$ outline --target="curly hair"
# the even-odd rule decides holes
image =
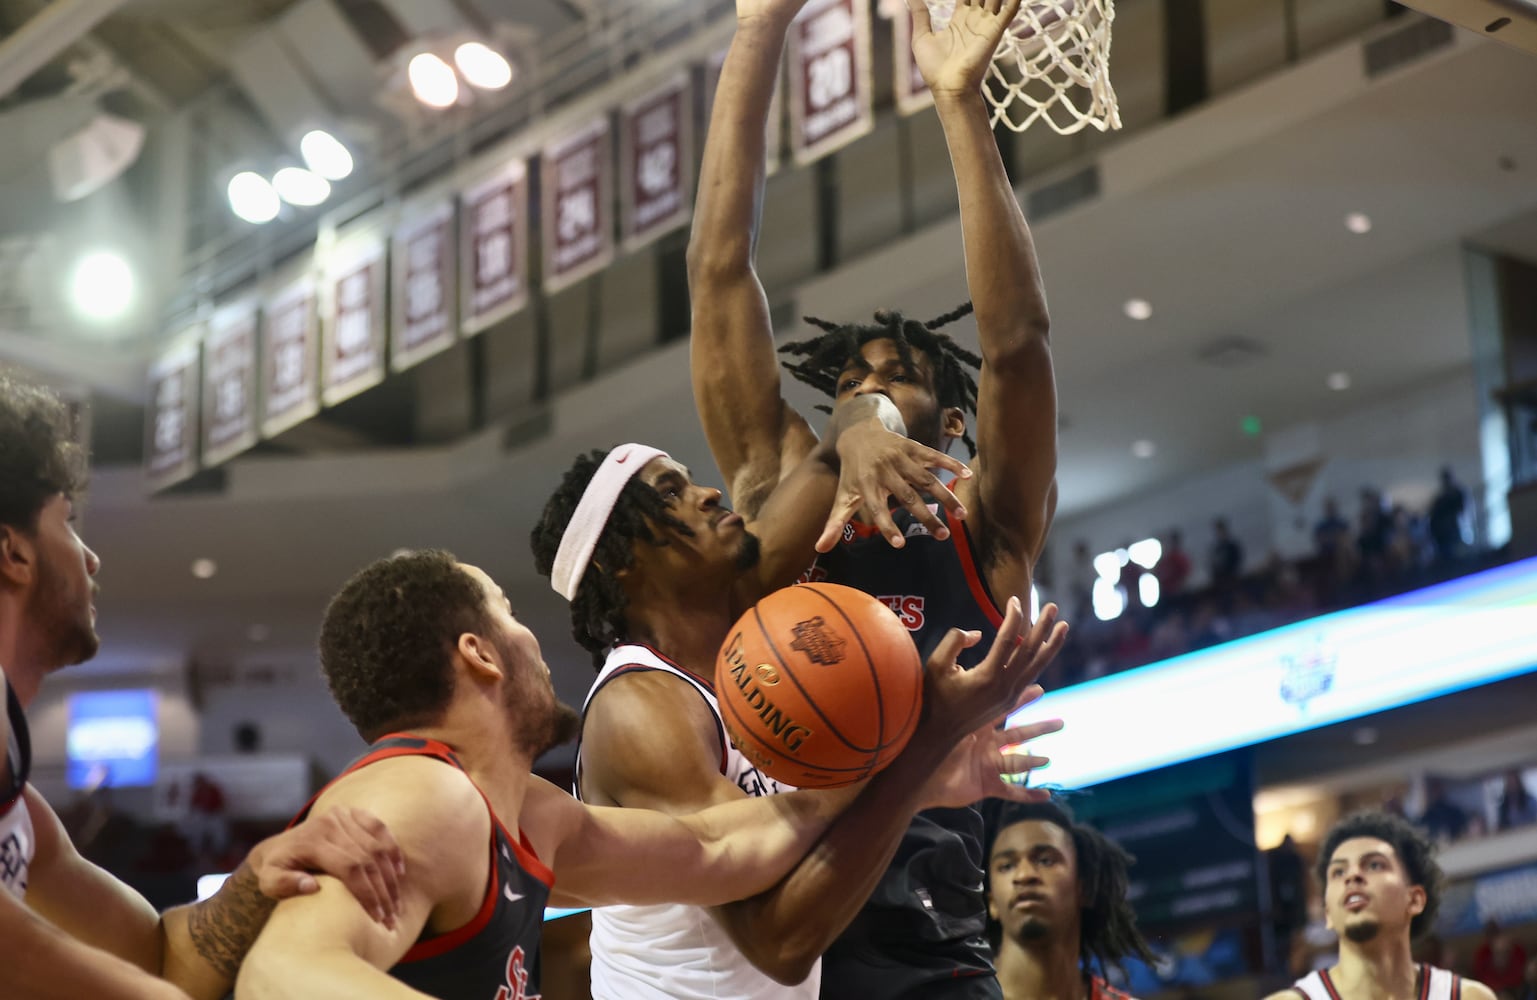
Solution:
[[[633,565],[637,540],[660,547],[669,543],[656,529],[658,525],[689,536],[693,532],[669,513],[664,499],[652,486],[633,477],[624,486],[604,528],[571,605],[572,637],[593,656],[594,667],[601,668],[609,649],[626,635],[625,611],[628,601],[617,574]],[[537,572],[550,578],[560,543],[584,492],[609,452],[598,448],[575,458],[531,533],[530,542]]]
[[[1092,826],[1076,821],[1066,805],[1056,799],[1043,802],[1002,804],[991,816],[987,833],[987,856],[990,861],[996,839],[1003,830],[1020,822],[1037,821],[1052,823],[1068,833],[1073,842],[1078,884],[1083,902],[1080,914],[1080,960],[1084,969],[1091,970],[1097,965],[1102,976],[1108,965],[1117,965],[1129,955],[1151,964],[1156,960],[1137,925],[1135,912],[1127,898],[1129,884],[1128,871],[1135,858]]]
[[[895,310],[878,310],[874,315],[875,325],[839,324],[808,316],[805,321],[827,332],[820,336],[782,346],[779,351],[804,360],[781,363],[796,379],[836,399],[840,374],[868,341],[891,339],[904,365],[912,366],[914,348],[929,359],[935,395],[941,407],[955,407],[972,416],[976,413],[977,383],[972,373],[981,370],[982,358],[959,345],[948,336],[935,331],[973,312],[969,301],[950,312],[927,322],[911,321]],[[968,431],[961,439],[974,455],[976,447]]]
[[[66,405],[53,391],[0,374],[0,523],[30,533],[36,529],[39,513],[52,496],[61,494],[72,500],[84,490],[86,475],[86,458],[82,448],[73,440],[71,415]]]
[[[319,637],[320,667],[335,700],[363,738],[371,742],[392,731],[433,724],[447,708],[453,694],[452,654],[462,633],[485,631],[489,624],[486,591],[448,551],[419,550],[376,561],[353,576],[327,606]]]
[[[1339,822],[1327,833],[1319,852],[1316,873],[1320,886],[1326,886],[1329,864],[1337,848],[1346,840],[1363,837],[1378,839],[1391,845],[1404,869],[1410,884],[1420,886],[1426,895],[1425,908],[1411,920],[1410,930],[1411,940],[1418,939],[1433,928],[1444,883],[1442,870],[1435,859],[1436,847],[1428,837],[1402,817],[1379,811],[1365,811],[1352,814]]]

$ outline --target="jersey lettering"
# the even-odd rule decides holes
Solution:
[[[921,595],[880,595],[876,598],[894,612],[909,631],[917,632],[923,629],[926,623],[925,606],[925,598]]]
[[[29,864],[29,853],[27,846],[15,832],[11,832],[0,841],[0,888],[8,890],[17,898],[24,897],[27,886],[27,876]],[[24,802],[18,802],[13,808],[25,810],[26,806]]]
[[[506,982],[498,989],[494,1000],[540,1000],[542,994],[532,994],[528,992],[529,973],[524,964],[525,956],[522,946],[516,946],[509,956],[506,969]]]

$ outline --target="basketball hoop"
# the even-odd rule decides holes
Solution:
[[[1109,61],[1115,0],[1032,0],[1024,4],[1000,45],[989,72],[993,84],[983,89],[993,109],[992,120],[1020,133],[1039,120],[1060,134],[1074,134],[1089,124],[1101,131],[1121,128],[1116,97],[1109,78]],[[936,32],[945,29],[954,13],[955,0],[927,0]]]

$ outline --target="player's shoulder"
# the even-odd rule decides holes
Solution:
[[[427,839],[450,835],[485,815],[486,807],[477,787],[462,770],[436,758],[424,755],[402,755],[374,761],[344,774],[329,784],[317,798],[310,812],[311,817],[341,806],[365,809],[383,819],[398,839],[415,835]]]
[[[1496,1000],[1496,994],[1488,985],[1473,979],[1460,977],[1460,995],[1463,1000]]]
[[[1265,997],[1264,1000],[1301,1000],[1305,996],[1297,987],[1293,986],[1272,993]]]

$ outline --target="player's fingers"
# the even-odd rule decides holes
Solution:
[[[871,521],[894,548],[904,548],[906,539],[898,528],[885,504],[885,499],[889,494],[876,482],[872,481],[864,491],[865,501],[863,508],[867,519]]]
[[[892,484],[892,494],[914,519],[924,526],[931,535],[942,541],[948,539],[950,533],[947,526],[930,506],[923,494],[915,488],[908,474],[897,478]]]
[[[1025,774],[1029,772],[1047,767],[1050,763],[1050,758],[1022,751],[1001,754],[1000,774]]]
[[[1025,621],[1022,607],[1017,597],[1012,597],[1006,602],[1003,620],[986,659],[979,669],[985,666],[995,670],[1006,669],[1010,661],[1015,657],[1025,625]]]
[[[290,870],[281,870],[268,873],[259,880],[259,888],[263,896],[275,900],[280,900],[317,891],[320,886],[314,876],[306,872]]]
[[[1021,677],[1033,683],[1039,678],[1060,653],[1064,647],[1071,628],[1066,622],[1057,622],[1046,640],[1034,647],[1029,660],[1021,669]]]
[[[1015,748],[1022,748],[1031,741],[1062,730],[1065,724],[1059,717],[1015,725],[992,733],[988,736],[1006,753]]]
[[[980,641],[981,633],[977,631],[966,631],[951,627],[936,645],[927,662],[930,671],[949,671],[956,667],[956,659],[961,651],[974,645]]]
[[[913,40],[932,34],[931,15],[925,0],[908,0],[908,7],[912,18],[913,26]]]
[[[857,493],[840,490],[821,533],[815,545],[815,551],[822,553],[830,552],[837,544],[843,534],[845,527],[863,505]]]
[[[1007,711],[1005,717],[1012,715],[1044,695],[1044,690],[1039,684],[1030,683],[1021,691]]]
[[[392,928],[394,907],[380,866],[358,842],[343,817],[337,816],[333,835],[327,845],[317,856],[320,869],[339,879],[364,909],[382,925]]]
[[[356,844],[372,861],[378,872],[378,881],[383,885],[392,918],[400,910],[400,861],[399,852],[383,823],[363,810],[349,809],[344,819]]]
[[[999,10],[1005,23],[1011,23],[1017,15],[1022,5],[1022,0],[1002,0]]]

